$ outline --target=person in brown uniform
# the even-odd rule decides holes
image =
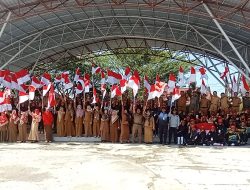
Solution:
[[[210,103],[210,101],[206,98],[206,94],[202,94],[200,102],[200,110],[202,114],[206,116],[208,114],[208,110]]]
[[[60,107],[58,112],[57,110],[57,120],[56,124],[57,130],[57,135],[60,137],[62,137],[66,135],[65,126],[65,112],[63,107],[61,107]]]
[[[118,128],[120,128],[120,122],[118,114],[119,111],[117,110],[112,110],[111,114],[110,127],[110,140],[113,144],[114,143],[118,142],[119,138],[118,133]]]
[[[8,119],[5,112],[1,112],[0,115],[0,142],[6,142],[7,140],[8,134],[6,133],[8,133],[7,129],[8,123]]]
[[[154,118],[151,114],[149,109],[145,111],[144,116],[145,121],[144,122],[144,142],[147,143],[153,143],[153,132],[155,128],[155,123]]]
[[[133,125],[132,129],[133,143],[135,142],[135,139],[138,134],[139,143],[143,142],[142,141],[142,130],[143,120],[143,116],[140,109],[138,107],[135,112],[135,107],[134,105],[133,112]]]
[[[177,101],[177,106],[178,112],[184,112],[185,114],[186,110],[186,106],[187,98],[185,93],[183,92],[185,91],[181,91],[180,94],[181,95],[179,99]]]
[[[101,112],[98,105],[96,105],[94,109],[93,118],[93,136],[96,137],[100,137],[100,124]]]
[[[91,137],[93,135],[92,130],[92,121],[93,111],[90,105],[87,105],[87,106],[84,113],[85,114],[84,117],[84,125],[85,133],[85,137]]]
[[[18,124],[18,129],[19,139],[22,143],[26,142],[27,138],[27,129],[28,117],[28,113],[27,111],[25,112],[21,112],[19,126]]]
[[[76,130],[76,137],[81,137],[83,132],[83,114],[84,112],[81,105],[77,105],[76,110],[75,122]]]
[[[129,119],[128,110],[126,109],[125,108],[122,103],[122,107],[121,122],[121,129],[120,142],[122,143],[126,142],[129,143],[129,138],[130,140],[129,135],[130,137],[129,128]]]
[[[243,95],[243,100],[242,98],[243,104],[243,111],[250,110],[250,99],[249,92],[246,92],[244,97]]]
[[[220,99],[217,95],[217,91],[215,91],[214,91],[212,96],[211,94],[211,101],[210,110],[209,108],[210,113],[217,113],[218,110],[220,105]]]
[[[234,96],[231,98],[232,102],[232,111],[238,113],[239,112],[240,104],[241,104],[241,100],[238,96],[238,93],[236,92],[234,92]]]
[[[108,142],[109,140],[109,134],[110,126],[109,128],[110,122],[110,117],[108,113],[108,111],[109,110],[105,109],[104,110],[102,113],[100,125],[101,141],[104,142]]]
[[[189,111],[190,112],[192,112],[196,114],[198,112],[199,106],[199,94],[198,96],[197,92],[193,92],[195,91],[191,92],[190,100]]]
[[[19,119],[18,115],[17,114],[16,110],[13,110],[11,114],[10,115],[9,123],[8,132],[8,142],[16,142],[17,140],[17,135],[18,131],[17,130],[17,126]]]
[[[71,103],[67,104],[66,105],[66,109],[67,107],[65,115],[65,132],[67,137],[71,137],[75,135],[74,117],[74,111]]]
[[[226,93],[221,93],[220,104],[221,111],[223,111],[226,115],[228,112],[229,106],[229,102],[228,97],[224,94]]]

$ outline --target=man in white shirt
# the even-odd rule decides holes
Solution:
[[[172,115],[170,112],[169,115],[169,137],[168,141],[169,139],[169,144],[171,144],[172,136],[174,136],[174,143],[177,144],[177,128],[179,127],[180,123],[180,119],[178,115],[176,114],[176,110],[173,110],[173,111]]]

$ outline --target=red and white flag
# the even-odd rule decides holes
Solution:
[[[134,75],[131,77],[130,78],[128,82],[127,87],[129,87],[133,89],[133,92],[134,98],[137,94],[139,89],[140,83],[139,79],[136,77],[139,77]]]
[[[20,91],[20,85],[18,84],[15,73],[11,73],[11,89],[15,89]],[[22,90],[21,91],[25,91],[23,90]]]
[[[84,89],[85,86],[84,82],[85,80],[83,79],[85,78],[80,76],[78,81]]]
[[[125,72],[123,77],[124,79],[129,80],[129,79],[131,75],[130,73],[131,71],[130,67],[126,67]]]
[[[196,83],[196,72],[194,67],[192,67],[191,66],[190,71],[189,84],[192,83]]]
[[[105,74],[102,70],[101,72],[101,79],[100,83],[103,84],[105,84],[106,83]]]
[[[114,72],[110,70],[108,70],[107,73],[108,77],[107,82],[113,85],[113,84],[120,83],[118,82],[122,79],[122,75],[118,73]]]
[[[163,83],[162,82],[155,84],[151,85],[150,91],[148,95],[148,100],[153,99],[156,97],[158,97],[158,98],[163,94],[166,84],[167,83]]]
[[[55,77],[54,81],[56,84],[62,82],[62,78],[61,75],[59,75]]]
[[[229,73],[229,68],[227,67],[225,67],[225,69],[223,73],[222,72],[220,78],[223,79],[228,77]]]
[[[5,99],[5,95],[4,91],[0,91],[0,103],[3,103]]]
[[[168,83],[168,88],[170,89],[174,89],[175,87],[176,82],[176,78],[174,74],[170,73]]]
[[[47,85],[48,86],[51,82],[51,75],[48,73],[44,73],[41,78],[41,82],[43,85]]]
[[[2,82],[3,86],[7,88],[11,89],[12,86],[11,79],[10,75],[5,75],[5,76]]]
[[[114,98],[116,96],[121,96],[122,94],[118,85],[113,85],[111,89],[111,98]]]
[[[17,81],[19,85],[27,82],[30,81],[30,76],[28,72],[29,71],[22,69],[24,70],[21,70],[15,73],[17,80]]]
[[[238,91],[237,82],[234,74],[232,84],[232,90],[233,92],[237,92]]]
[[[180,65],[178,76],[178,85],[181,87],[185,85],[184,76],[184,70]]]
[[[244,75],[242,75],[242,82],[241,87],[241,91],[244,95],[247,91],[248,93],[250,89],[248,84]]]
[[[35,87],[37,89],[41,88],[43,86],[42,82],[38,80],[34,75],[32,78],[31,86]]]
[[[94,66],[96,65],[92,64],[92,75],[97,74],[101,72],[101,68],[98,66]]]
[[[97,102],[97,95],[96,90],[93,86],[93,99],[92,104],[98,103]]]
[[[173,90],[173,92],[171,100],[172,104],[174,102],[181,97],[180,93],[179,88],[175,87]]]
[[[0,82],[2,82],[2,80],[3,80],[6,73],[6,71],[4,70],[0,70]]]
[[[207,88],[203,79],[202,80],[201,89],[200,90],[201,94],[207,94]]]
[[[34,100],[36,88],[34,86],[30,85],[29,88],[29,100]]]
[[[78,67],[75,72],[75,74],[74,81],[77,82],[79,78],[80,74],[80,69]]]
[[[78,83],[75,89],[75,91],[76,95],[77,95],[83,92],[83,88],[81,84],[79,83]]]
[[[48,104],[47,108],[54,107],[56,104],[55,93],[54,89],[54,85],[51,85],[49,92],[48,100]]]
[[[28,93],[19,91],[19,104],[23,103],[29,100],[29,94]]]
[[[84,92],[86,93],[90,92],[90,88],[91,84],[90,86],[90,80],[85,80],[84,83]]]
[[[147,94],[150,90],[151,86],[147,77],[148,76],[144,76],[144,89],[145,87]]]
[[[69,71],[67,71],[62,73],[61,74],[61,82],[64,83],[65,83],[65,79],[68,78],[69,78]]]
[[[139,73],[137,70],[134,70],[133,76],[135,76],[139,81],[140,82],[141,81]]]
[[[127,84],[127,80],[126,79],[122,79],[121,81],[120,79],[120,86],[122,95],[126,90]]]
[[[64,88],[65,90],[69,89],[73,87],[73,83],[70,81],[69,76],[68,76],[64,78]]]
[[[208,80],[208,75],[207,77],[206,71],[204,67],[201,67],[199,70],[201,75],[201,79],[205,79]]]
[[[51,83],[47,84],[49,85],[44,85],[43,88],[43,96],[45,96],[50,89],[51,85]]]

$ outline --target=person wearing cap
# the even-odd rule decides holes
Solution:
[[[42,117],[44,125],[45,134],[45,138],[46,142],[52,142],[52,126],[54,121],[54,117],[49,108],[45,108],[47,109],[43,112]]]
[[[168,115],[166,111],[166,107],[164,106],[163,106],[160,114],[159,114],[157,122],[158,122],[158,128],[159,132],[160,144],[161,144],[165,145],[166,143],[168,131],[168,127],[169,121]]]
[[[167,143],[171,144],[172,136],[174,137],[174,143],[177,144],[177,129],[180,124],[180,119],[178,115],[176,114],[176,110],[172,110],[174,111],[171,113],[170,112],[168,116],[169,118],[169,140],[168,138],[169,142]]]

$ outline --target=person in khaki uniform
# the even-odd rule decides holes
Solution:
[[[183,92],[185,91],[181,91],[180,94],[181,95],[179,99],[177,101],[177,106],[178,112],[186,112],[186,106],[187,98],[185,93]]]
[[[205,115],[205,117],[208,113],[208,109],[210,104],[210,101],[206,98],[206,94],[202,94],[200,101],[200,109],[201,113]]]
[[[236,92],[234,92],[234,96],[231,98],[232,102],[232,111],[238,113],[239,112],[240,104],[241,104],[241,100],[238,96],[238,93]]]
[[[96,107],[95,105],[93,116],[93,136],[96,137],[100,137],[100,124],[101,114],[98,104]]]
[[[217,95],[217,91],[215,91],[214,91],[212,96],[211,94],[211,101],[210,110],[209,108],[210,113],[217,113],[218,110],[220,105],[220,99]]]
[[[83,114],[84,112],[81,105],[76,105],[78,106],[74,109],[76,109],[75,120],[76,136],[77,137],[81,137],[83,132]]]
[[[90,105],[87,105],[87,109],[85,110],[84,123],[85,133],[85,137],[91,137],[92,135],[92,121],[93,111]]]
[[[139,143],[143,142],[142,141],[142,130],[143,120],[143,116],[140,109],[138,108],[137,108],[135,113],[135,110],[135,106],[133,109],[133,125],[132,129],[133,143],[135,142],[135,139],[138,134]]]
[[[155,123],[154,118],[151,114],[149,109],[145,111],[144,114],[145,121],[144,124],[144,142],[147,143],[153,143],[153,132],[155,128]]]
[[[129,114],[127,108],[126,110],[124,106],[122,102],[122,108],[121,123],[121,129],[120,142],[122,143],[126,142],[128,143],[130,138],[128,137],[130,137],[129,130]]]
[[[221,93],[220,103],[220,107],[221,111],[225,111],[223,112],[228,113],[229,106],[229,102],[228,97],[224,94],[226,93]]]

